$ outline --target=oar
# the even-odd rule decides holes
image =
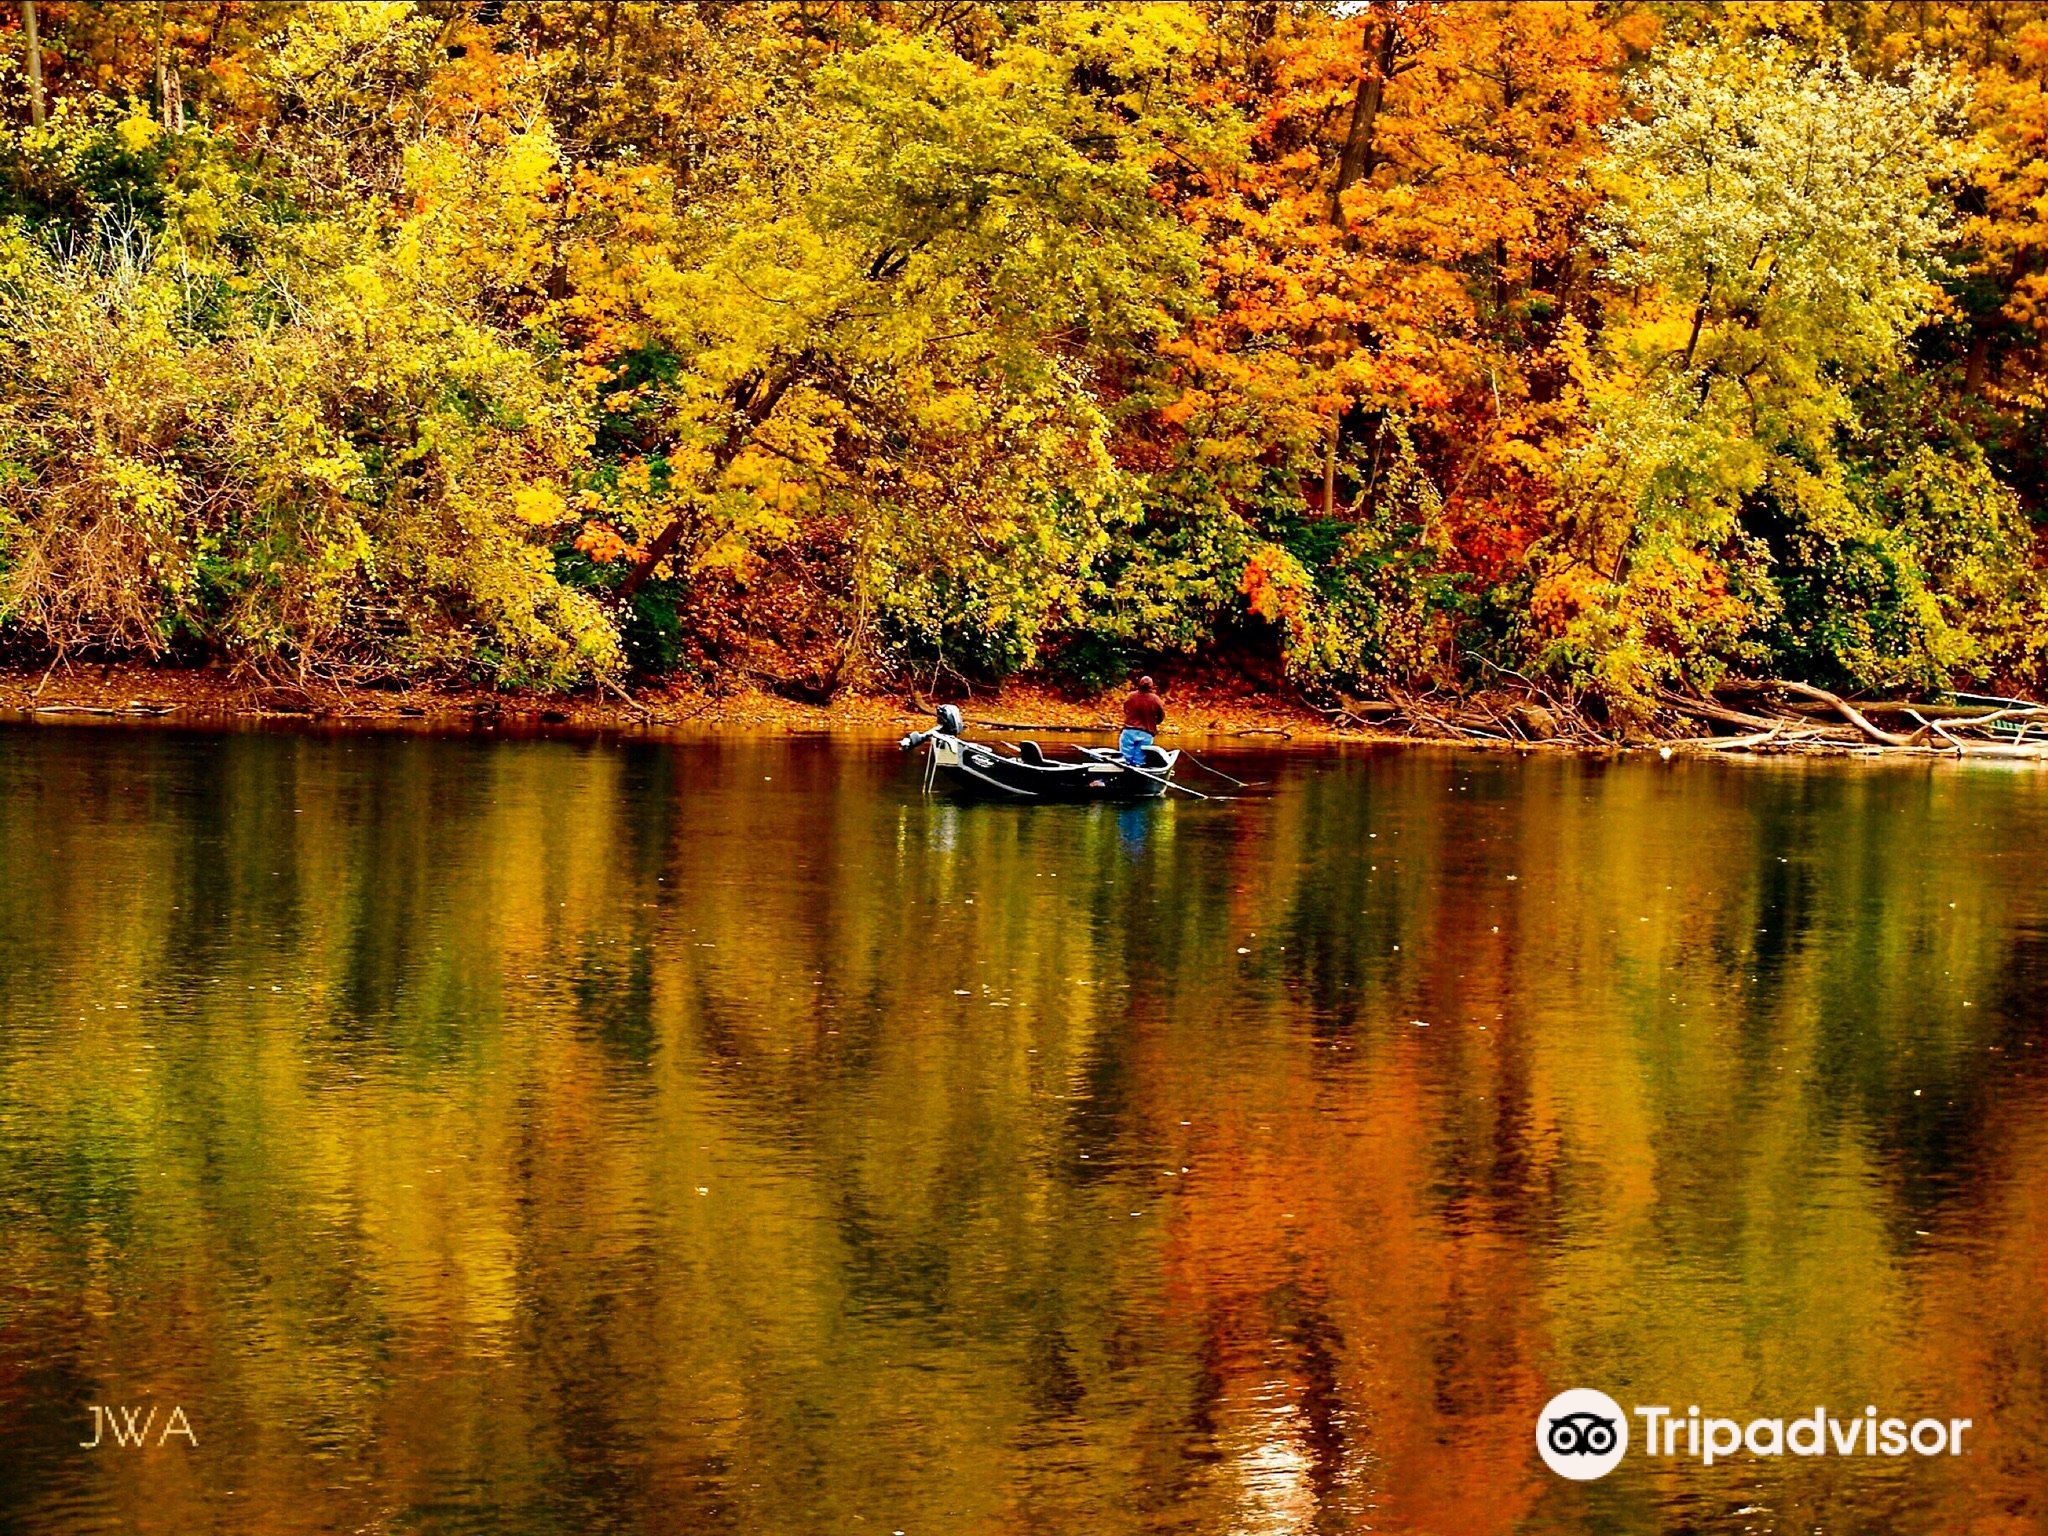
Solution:
[[[1162,784],[1165,788],[1175,790],[1205,801],[1216,801],[1230,798],[1205,794],[1174,782],[1168,777],[1150,772],[1143,768],[1123,761],[1120,765],[1125,771],[1136,773],[1153,781]]]

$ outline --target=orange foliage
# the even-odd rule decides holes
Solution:
[[[1304,473],[1314,509],[1352,518],[1371,513],[1385,483],[1389,419],[1406,420],[1438,486],[1462,562],[1487,578],[1509,566],[1550,518],[1552,461],[1574,413],[1558,343],[1565,317],[1589,311],[1594,263],[1583,237],[1597,195],[1585,171],[1600,148],[1599,127],[1618,111],[1618,63],[1652,35],[1647,19],[1585,4],[1376,5],[1339,20],[1278,10],[1238,19],[1247,39],[1220,30],[1215,89],[1254,115],[1253,146],[1240,165],[1189,188],[1181,211],[1203,235],[1214,311],[1175,350],[1180,395],[1158,417],[1254,474],[1280,444]]]

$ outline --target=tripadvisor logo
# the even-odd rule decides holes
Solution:
[[[1588,1481],[1603,1477],[1619,1463],[1627,1449],[1629,1434],[1628,1420],[1614,1399],[1595,1389],[1579,1388],[1556,1394],[1539,1414],[1536,1437],[1539,1454],[1552,1471],[1571,1480]]]
[[[1537,1415],[1536,1444],[1544,1463],[1558,1475],[1581,1482],[1602,1478],[1620,1462],[1630,1445],[1629,1416],[1642,1420],[1643,1455],[1664,1459],[1689,1458],[1708,1466],[1744,1451],[1752,1458],[1839,1456],[1959,1455],[1973,1420],[1881,1417],[1874,1405],[1846,1418],[1834,1418],[1823,1406],[1794,1419],[1760,1418],[1743,1423],[1730,1418],[1702,1417],[1696,1405],[1682,1415],[1665,1406],[1638,1406],[1627,1416],[1615,1400],[1595,1389],[1577,1388],[1558,1393]]]

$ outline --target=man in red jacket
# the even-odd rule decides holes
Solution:
[[[1155,691],[1153,678],[1146,676],[1140,678],[1136,687],[1124,700],[1124,727],[1121,733],[1119,748],[1122,760],[1134,767],[1146,767],[1146,753],[1165,717],[1163,704]]]

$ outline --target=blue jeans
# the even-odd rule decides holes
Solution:
[[[1147,767],[1146,750],[1154,744],[1153,734],[1134,728],[1127,727],[1122,730],[1119,745],[1119,753],[1124,762],[1135,767]]]

